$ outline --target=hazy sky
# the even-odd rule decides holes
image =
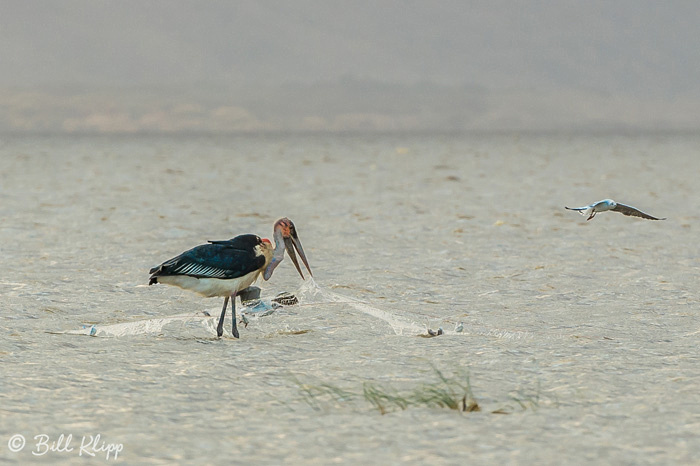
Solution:
[[[581,120],[601,124],[695,127],[700,121],[690,107],[700,101],[700,2],[631,0],[583,1],[288,1],[101,1],[97,0],[65,1],[4,0],[0,22],[0,103],[11,116],[0,117],[0,126],[18,129],[69,129],[96,108],[106,102],[137,126],[146,114],[169,113],[176,106],[193,118],[229,112],[222,128],[234,121],[247,121],[252,129],[298,128],[338,129],[338,118],[352,116],[389,129],[432,127],[452,123],[455,128],[486,127],[491,124],[547,126],[567,115],[561,100],[571,99],[571,124]],[[640,121],[639,112],[657,113],[658,119]],[[45,97],[46,112],[42,121],[39,94]],[[529,114],[555,112],[536,121]],[[215,122],[200,118],[200,130]],[[17,114],[17,106],[33,110]]]

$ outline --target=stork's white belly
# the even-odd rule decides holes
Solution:
[[[246,288],[256,281],[261,270],[255,270],[255,271],[241,277],[231,279],[209,278],[198,278],[185,275],[163,276],[158,276],[158,282],[175,286],[185,289],[193,291],[207,297],[224,296],[229,296],[236,292]]]

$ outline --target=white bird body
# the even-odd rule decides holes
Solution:
[[[582,215],[588,216],[587,220],[591,220],[598,212],[613,211],[619,212],[627,216],[634,216],[651,220],[666,220],[666,218],[657,218],[645,213],[634,207],[619,203],[611,199],[605,199],[589,205],[580,207],[572,208],[565,206],[566,209],[578,211]]]
[[[175,286],[192,291],[206,297],[223,297],[230,296],[252,285],[258,278],[262,270],[256,270],[243,276],[232,279],[208,278],[200,278],[184,275],[163,276],[158,278],[159,283]]]

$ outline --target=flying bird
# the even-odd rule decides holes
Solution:
[[[612,211],[619,212],[627,216],[634,216],[652,220],[666,220],[666,218],[658,218],[645,213],[634,207],[619,203],[610,199],[605,199],[589,205],[587,206],[572,208],[564,206],[566,209],[578,211],[582,215],[588,215],[587,221],[593,219],[598,212]]]
[[[206,297],[224,297],[224,302],[217,328],[217,336],[221,337],[223,333],[223,324],[229,299],[231,301],[232,317],[232,333],[235,338],[239,338],[236,322],[235,299],[237,295],[245,295],[247,288],[255,282],[259,275],[263,275],[264,280],[269,280],[274,270],[284,259],[285,250],[294,264],[299,274],[304,278],[295,253],[295,248],[311,276],[313,276],[293,222],[287,218],[282,218],[275,223],[273,237],[275,242],[274,249],[270,240],[251,234],[240,235],[228,240],[214,241],[194,247],[150,270],[151,275],[149,285],[160,283],[171,285],[196,292]]]

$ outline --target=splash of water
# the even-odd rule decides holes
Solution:
[[[321,288],[311,276],[302,286],[298,292],[304,302],[308,300],[318,303],[341,303],[346,304],[364,313],[388,323],[396,335],[402,335],[406,332],[412,334],[425,333],[425,327],[420,326],[414,322],[405,319],[391,312],[386,311],[370,305],[358,299],[346,296]]]
[[[85,326],[81,329],[71,330],[63,333],[78,335],[85,335],[101,337],[119,337],[143,335],[159,335],[172,328],[176,331],[206,335],[215,335],[217,318],[213,316],[198,314],[186,314],[105,325],[97,325]],[[313,278],[309,277],[295,293],[301,305],[344,304],[387,323],[396,335],[425,333],[425,328],[411,321],[405,319],[395,314],[370,305],[358,299],[327,290],[318,285]],[[276,308],[270,306],[270,312],[264,313],[257,313],[244,306],[240,308],[241,315],[246,314],[249,318],[256,319],[264,318],[274,313]]]
[[[187,314],[151,319],[146,319],[129,322],[106,325],[98,325],[86,326],[81,329],[68,331],[67,334],[96,336],[119,337],[141,335],[156,335],[161,334],[166,326],[179,323],[181,327],[185,326],[192,330],[201,330],[215,335],[215,324],[213,316]]]
[[[216,335],[217,316],[206,315],[200,312],[171,316],[105,325],[94,325],[59,333],[111,337],[119,337],[145,335],[158,335],[172,331],[178,333],[203,337]],[[382,309],[356,298],[331,291],[317,284],[310,276],[294,294],[299,300],[299,306],[320,306],[330,304],[343,304],[388,324],[396,335],[426,335],[427,327],[394,312]],[[535,338],[533,333],[470,325],[446,333],[455,336],[479,335],[501,339],[511,339],[515,340]],[[275,314],[279,308],[284,310],[285,306],[278,306],[268,298],[263,300],[269,308],[269,312],[257,312],[254,307],[249,308],[241,306],[239,315],[256,320]],[[537,338],[568,338],[564,335],[545,335],[538,334]]]

